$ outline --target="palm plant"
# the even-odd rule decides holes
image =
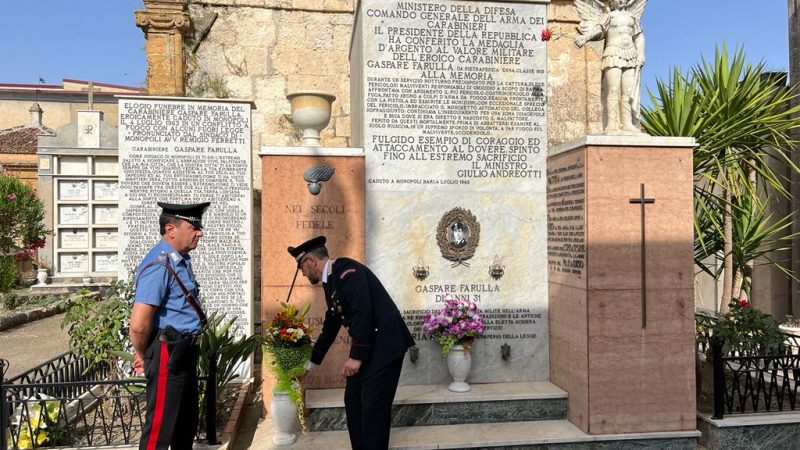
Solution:
[[[198,367],[200,376],[208,376],[212,355],[217,372],[216,387],[216,401],[218,405],[225,386],[239,376],[237,370],[250,356],[257,348],[261,341],[260,335],[247,336],[239,335],[235,325],[236,317],[228,318],[226,313],[212,312],[208,318],[208,322],[200,342]],[[207,400],[203,391],[199,403],[200,411],[205,411],[205,404]],[[201,414],[200,430],[205,430],[205,415]],[[222,412],[218,410],[218,416]]]
[[[703,261],[712,255],[722,269],[708,272],[716,277],[723,276],[723,290],[721,298],[717,300],[717,309],[724,312],[737,286],[747,287],[746,278],[754,260],[763,256],[767,251],[779,249],[786,239],[777,237],[791,224],[791,218],[785,217],[770,225],[771,216],[766,214],[759,193],[772,192],[782,196],[790,195],[784,186],[785,178],[771,167],[770,163],[776,161],[793,171],[798,171],[789,154],[794,143],[789,132],[800,126],[800,107],[788,108],[789,102],[797,94],[776,83],[776,78],[767,76],[764,62],[753,65],[746,62],[745,52],[738,47],[731,58],[725,45],[717,49],[712,63],[704,59],[685,74],[675,69],[666,82],[658,80],[655,94],[649,93],[653,106],[642,111],[645,131],[653,135],[695,137],[697,145],[693,158],[695,187],[695,262],[703,271],[709,268]],[[767,260],[781,267],[778,261]]]

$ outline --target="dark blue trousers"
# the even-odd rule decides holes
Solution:
[[[371,371],[363,377],[361,373],[348,377],[345,392],[345,406],[349,436],[353,450],[379,450],[388,448],[391,422],[391,410],[401,371],[404,357],[402,356],[384,367]]]
[[[139,445],[139,450],[186,450],[191,449],[197,430],[199,416],[197,368],[198,347],[185,340],[167,342],[155,338],[148,348],[143,362],[147,381],[147,407],[145,420]]]

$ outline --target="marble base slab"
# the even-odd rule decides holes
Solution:
[[[588,435],[565,419],[527,422],[450,425],[392,428],[389,449],[504,449],[527,450],[624,450],[646,448],[650,450],[695,450],[700,433],[696,431],[652,433],[637,433],[613,435]],[[281,448],[285,449],[322,450],[350,449],[350,444],[346,430],[345,431],[313,432],[306,435],[299,434],[295,444]],[[269,442],[275,431],[270,421],[266,419],[255,433],[254,442]]]
[[[513,383],[473,384],[471,392],[461,393],[450,392],[444,385],[399,386],[392,412],[392,427],[400,427],[480,423],[515,422],[565,419],[567,415],[567,399],[564,391],[548,382],[521,382]],[[344,389],[328,389],[324,390],[308,390],[306,396],[306,406],[309,410],[308,420],[310,431],[327,431],[346,430],[346,418],[343,401]]]

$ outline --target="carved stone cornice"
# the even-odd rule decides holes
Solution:
[[[191,27],[191,21],[189,15],[184,12],[171,12],[140,10],[135,11],[136,25],[146,33],[154,32],[155,33],[179,33],[183,35],[188,33]]]

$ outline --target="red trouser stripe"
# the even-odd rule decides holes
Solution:
[[[161,341],[158,378],[157,388],[153,421],[147,446],[147,450],[154,450],[158,441],[161,425],[162,425],[167,383],[167,377],[168,373],[167,364],[169,357],[167,347],[165,342]]]

